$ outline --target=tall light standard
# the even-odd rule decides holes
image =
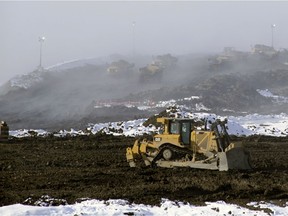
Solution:
[[[132,47],[133,45],[132,50],[133,60],[134,62],[135,54],[135,27],[136,23],[134,20],[132,23],[132,29],[133,39],[132,44],[133,42]]]
[[[41,37],[39,37],[40,49],[40,58],[39,69],[42,69],[42,45],[45,40],[45,37],[43,36]]]
[[[276,24],[272,24],[271,27],[271,47],[274,48],[274,30],[276,26]]]

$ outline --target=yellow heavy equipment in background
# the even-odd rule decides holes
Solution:
[[[5,121],[1,121],[0,124],[0,142],[4,142],[8,141],[9,133],[9,128],[6,122]]]
[[[126,151],[126,157],[130,167],[137,167],[143,160],[146,166],[155,166],[171,168],[174,167],[187,167],[203,169],[226,171],[230,169],[251,169],[250,162],[250,155],[244,148],[241,143],[231,143],[226,128],[226,122],[218,120],[211,124],[211,129],[199,129],[195,126],[194,120],[190,119],[164,118],[158,118],[156,121],[164,126],[163,131],[153,137],[153,141],[143,140],[136,140],[132,148],[128,147]]]

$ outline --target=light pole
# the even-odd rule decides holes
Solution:
[[[45,40],[45,37],[43,36],[41,37],[39,37],[40,49],[40,58],[39,69],[42,69],[42,45]]]
[[[276,24],[272,24],[271,27],[271,47],[274,48],[274,30],[276,26]]]
[[[132,23],[132,29],[133,39],[132,44],[133,42],[132,47],[133,45],[132,49],[133,61],[136,59],[134,59],[135,57],[135,27],[136,23],[134,20]]]

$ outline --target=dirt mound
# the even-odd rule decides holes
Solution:
[[[256,90],[254,86],[247,82],[247,80],[242,78],[235,75],[218,75],[220,76],[213,77],[200,84],[196,86],[196,90],[203,98],[203,102],[206,106],[215,110],[215,108],[220,109],[228,108],[237,111],[255,111],[255,109],[265,104],[270,104],[271,100],[264,97],[259,94]]]
[[[176,169],[154,168],[130,168],[125,157],[125,149],[133,143],[133,138],[98,135],[72,138],[36,138],[15,140],[5,144],[0,144],[0,206],[17,203],[24,203],[31,204],[47,195],[56,199],[52,204],[57,205],[63,203],[73,203],[81,198],[110,199],[125,199],[136,203],[159,204],[162,198],[198,203],[221,200],[239,204],[251,201],[270,200],[288,200],[288,162],[287,153],[288,149],[287,138],[267,139],[256,137],[244,140],[237,139],[237,142],[243,142],[251,153],[253,169],[252,171],[234,171],[224,172],[184,168]]]

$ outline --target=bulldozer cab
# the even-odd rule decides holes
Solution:
[[[188,120],[170,120],[169,123],[169,133],[172,134],[179,134],[181,140],[184,145],[190,145],[191,138],[191,134],[192,122]]]

